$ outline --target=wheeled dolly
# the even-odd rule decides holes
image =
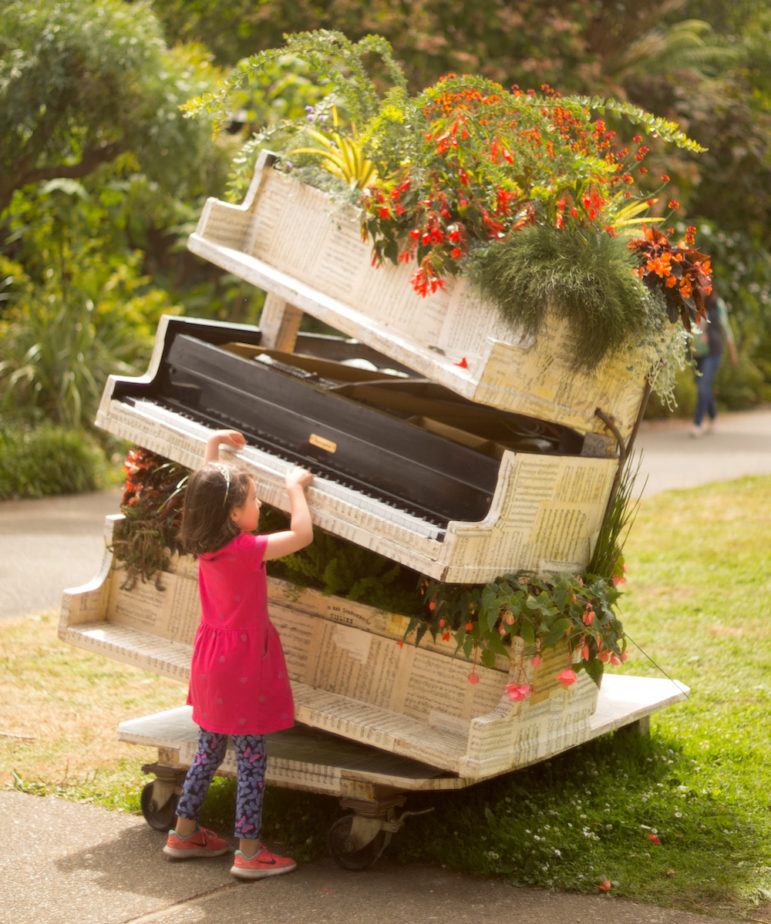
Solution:
[[[410,792],[461,789],[481,781],[458,776],[427,764],[305,726],[299,726],[267,736],[266,784],[337,797],[345,814],[334,822],[326,837],[330,854],[342,868],[362,871],[373,864],[413,812],[401,810]],[[142,766],[145,773],[155,775],[142,789],[141,808],[148,825],[160,831],[172,826],[184,777],[197,749],[198,729],[191,719],[191,709],[186,706],[120,723],[118,738],[131,743],[158,747],[158,761]],[[596,713],[590,720],[585,741],[624,727],[647,733],[650,714],[685,697],[688,691],[680,684],[664,679],[605,675]],[[231,748],[218,772],[223,776],[236,777],[236,766]]]

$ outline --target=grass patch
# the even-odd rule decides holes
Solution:
[[[522,771],[457,792],[410,797],[408,809],[434,808],[430,815],[414,816],[391,842],[389,855],[404,862],[429,861],[470,872],[552,889],[595,892],[606,879],[612,883],[611,893],[638,901],[754,921],[771,921],[771,824],[768,757],[771,740],[771,624],[766,613],[771,584],[768,563],[771,478],[766,476],[660,495],[642,503],[625,550],[629,573],[620,615],[634,643],[623,672],[659,676],[662,669],[691,687],[690,699],[653,715],[650,738],[620,731]],[[0,783],[137,812],[143,762],[156,760],[157,751],[118,743],[115,728],[124,719],[182,704],[185,690],[177,684],[59,643],[53,614],[0,622]],[[322,855],[327,828],[339,812],[334,798],[273,790],[266,801],[266,838],[290,844],[300,860]],[[218,779],[209,794],[204,821],[227,833],[232,825],[234,782]]]
[[[156,749],[128,747],[117,740],[117,725],[125,719],[183,704],[185,691],[178,683],[60,643],[57,634],[58,613],[43,614],[0,622],[0,684],[4,692],[0,702],[0,786],[11,786],[42,794],[53,794],[130,810],[139,810],[139,793],[145,781],[140,764],[158,758]]]
[[[436,811],[410,820],[410,834],[400,839],[398,853],[406,860],[431,860],[520,883],[562,890],[591,891],[610,879],[613,893],[633,900],[752,920],[771,920],[771,801],[769,797],[769,749],[771,742],[771,632],[767,604],[771,591],[768,562],[771,477],[758,477],[661,495],[642,503],[625,549],[630,576],[621,603],[621,618],[634,643],[623,672],[660,677],[661,669],[691,687],[690,699],[653,715],[651,737],[640,739],[626,731],[607,736],[537,766],[482,784],[452,797],[433,795],[422,800]]]

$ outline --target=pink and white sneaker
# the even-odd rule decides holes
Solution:
[[[233,876],[244,879],[258,879],[290,872],[296,868],[296,862],[292,859],[275,855],[263,846],[259,849],[255,855],[249,858],[240,850],[236,850],[233,866],[230,871]]]
[[[182,837],[173,830],[169,832],[163,851],[166,855],[174,859],[183,859],[220,856],[229,850],[227,842],[206,828],[199,828],[196,832],[186,837]]]

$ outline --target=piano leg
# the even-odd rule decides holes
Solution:
[[[279,296],[273,293],[267,293],[259,324],[262,335],[261,345],[267,348],[289,352],[293,352],[303,312],[294,306],[286,302]]]

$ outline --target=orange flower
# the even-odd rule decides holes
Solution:
[[[658,276],[663,278],[669,276],[671,263],[671,255],[666,253],[658,257],[649,258],[646,264],[646,269],[650,272],[655,272]]]

